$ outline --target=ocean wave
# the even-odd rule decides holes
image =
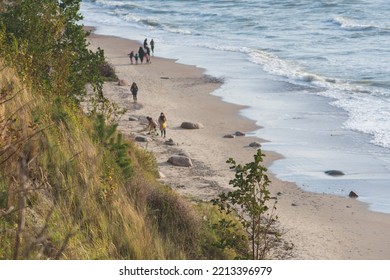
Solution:
[[[344,124],[345,128],[367,134],[372,136],[371,143],[381,147],[390,148],[390,125],[388,121],[390,118],[390,99],[380,99],[364,94],[356,94],[347,98],[340,98],[332,104],[347,111],[349,115],[348,119]]]
[[[308,86],[313,88],[312,93],[332,99],[331,105],[335,106],[344,110],[348,113],[349,117],[343,126],[347,129],[367,134],[372,136],[371,143],[381,147],[390,148],[390,124],[388,121],[390,118],[390,93],[385,89],[388,88],[387,82],[384,86],[382,81],[370,81],[366,83],[353,83],[335,78],[331,77],[327,77],[313,73],[308,72],[302,67],[294,62],[287,61],[280,58],[273,54],[261,51],[249,53],[252,61],[263,65],[264,70],[285,79],[292,84]],[[382,87],[373,88],[374,84]]]
[[[164,30],[169,32],[172,33],[180,34],[185,35],[191,35],[192,33],[191,31],[187,29],[183,29],[169,26],[165,25],[162,25],[162,26]]]
[[[380,30],[384,29],[380,26],[371,24],[368,24],[363,21],[344,16],[336,16],[336,17],[332,19],[332,22],[336,24],[342,28],[343,29],[351,31],[362,31],[373,30],[377,29]]]
[[[301,65],[294,61],[289,61],[281,58],[276,55],[274,51],[270,52],[266,52],[261,50],[252,50],[248,52],[251,62],[262,65],[264,70],[269,73],[290,80],[288,81],[296,84],[308,86],[324,87],[328,84],[334,84],[337,80],[334,78],[330,78],[324,77],[320,75],[306,71]]]
[[[160,26],[159,22],[157,20],[147,19],[141,19],[139,22],[147,26],[156,27]]]
[[[390,143],[386,142],[386,133],[390,136],[390,129],[387,131],[383,129],[373,132],[368,129],[363,120],[353,116],[359,115],[361,111],[360,107],[364,106],[364,102],[356,102],[355,106],[344,106],[345,100],[351,102],[360,96],[368,96],[374,105],[378,100],[379,104],[383,98],[390,97],[390,92],[388,92],[390,85],[383,81],[371,79],[361,83],[323,75],[309,71],[296,60],[289,60],[282,58],[277,55],[278,49],[271,49],[263,50],[233,45],[223,45],[214,40],[197,40],[195,45],[198,47],[228,52],[244,54],[250,62],[261,65],[264,70],[272,75],[278,80],[290,83],[297,86],[302,86],[307,89],[313,94],[324,96],[340,102],[333,104],[346,110],[352,117],[346,127],[350,129],[373,135],[373,143],[380,146],[387,147]],[[377,122],[384,122],[386,116],[381,115],[380,112],[374,110],[362,114],[371,115],[378,114]],[[314,55],[312,59],[316,59]]]
[[[102,5],[106,8],[109,9],[123,8],[131,10],[137,8],[141,7],[140,6],[133,3],[131,3],[120,1],[99,0],[91,0],[85,2],[91,2]]]

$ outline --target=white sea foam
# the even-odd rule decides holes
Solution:
[[[375,28],[375,26],[368,24],[366,24],[356,19],[351,18],[346,16],[338,16],[334,18],[334,22],[340,25],[340,27],[345,29],[352,30],[362,30],[371,28]]]
[[[379,100],[370,96],[360,94],[356,94],[348,98],[339,99],[333,104],[349,112],[349,118],[344,124],[346,128],[362,132],[373,136],[371,142],[377,145],[390,148],[390,99],[383,100]]]

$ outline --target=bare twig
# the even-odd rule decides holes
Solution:
[[[23,144],[27,143],[29,140],[37,134],[41,132],[51,126],[51,124],[35,132],[29,136],[18,141],[12,144],[15,144],[13,145]],[[11,153],[7,158],[0,162],[0,165],[4,164],[4,163],[18,151],[22,145],[21,145]]]
[[[20,91],[16,93],[11,97],[5,100],[0,102],[0,105],[4,104],[10,101],[16,97],[22,90],[20,90]]]
[[[22,109],[34,100],[29,100],[31,101],[28,101],[24,104],[21,106],[9,116],[5,119],[4,119],[0,121],[3,122],[5,120],[6,120],[5,125],[4,123],[2,131],[0,131],[0,135],[1,135],[3,131],[7,126],[7,124],[11,121],[13,116],[15,115]]]
[[[71,237],[75,235],[75,233],[73,232],[69,232],[66,236],[60,249],[57,253],[55,257],[56,260],[60,259],[60,257],[65,250],[68,244]]]

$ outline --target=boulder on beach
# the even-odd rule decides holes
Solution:
[[[129,116],[128,120],[131,121],[137,121],[140,119],[137,117],[133,116]]]
[[[359,197],[354,191],[350,191],[349,196],[351,198],[358,198]]]
[[[326,174],[330,176],[341,176],[345,175],[342,171],[336,170],[327,170],[329,171],[325,171],[325,175]]]
[[[181,124],[181,128],[186,129],[199,129],[204,127],[201,123],[189,122],[184,122]]]
[[[253,142],[249,144],[250,147],[257,148],[261,147],[261,144],[258,142]]]
[[[147,137],[142,135],[138,135],[135,137],[135,141],[140,142],[148,142],[151,140]]]
[[[168,160],[169,163],[176,166],[187,167],[192,167],[193,165],[192,160],[188,157],[180,155],[172,155]]]
[[[245,136],[245,133],[238,131],[236,131],[235,134],[235,136]]]
[[[164,144],[167,145],[172,146],[176,145],[176,144],[171,137],[169,140],[164,141]]]
[[[226,134],[228,135],[224,135],[224,138],[235,138],[235,135],[231,134]]]

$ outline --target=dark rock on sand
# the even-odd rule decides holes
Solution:
[[[358,196],[354,191],[350,191],[349,196],[351,198],[358,198]]]
[[[257,142],[253,142],[248,145],[251,147],[257,148],[261,147],[261,144]]]
[[[235,136],[245,136],[245,133],[238,131],[236,133],[235,131]]]
[[[231,134],[226,134],[228,135],[224,135],[224,138],[235,138],[235,135]]]
[[[172,164],[172,165],[186,167],[192,167],[193,165],[192,161],[189,157],[178,155],[173,155],[175,156],[171,156],[168,160],[168,162]]]
[[[150,140],[148,137],[140,135],[138,135],[135,137],[135,141],[140,142],[149,142]]]
[[[203,125],[200,123],[188,122],[184,122],[181,124],[181,128],[186,129],[198,129],[203,128]]]
[[[176,144],[171,137],[170,139],[165,141],[164,144],[167,145],[172,146],[176,145]]]
[[[330,176],[341,176],[345,175],[342,171],[336,170],[327,170],[329,171],[325,171],[325,175],[326,174]]]

